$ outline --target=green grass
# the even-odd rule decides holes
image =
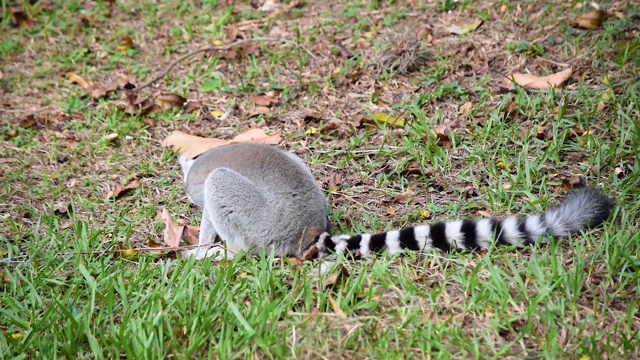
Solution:
[[[152,3],[123,1],[117,3],[72,1],[52,7],[25,6],[34,23],[21,29],[11,25],[13,17],[3,10],[0,45],[0,319],[0,358],[454,358],[633,359],[639,351],[640,233],[638,218],[640,191],[640,84],[634,78],[640,62],[631,6],[614,8],[626,17],[609,19],[598,31],[571,29],[568,22],[589,10],[561,2],[541,5],[537,2],[418,2],[413,9],[396,2],[339,0],[333,7],[310,1],[271,22],[242,30],[244,36],[269,36],[272,31],[313,51],[315,60],[295,46],[260,42],[261,54],[234,59],[196,58],[179,65],[155,88],[142,91],[140,98],[164,92],[201,100],[211,110],[238,109],[224,122],[174,110],[132,117],[117,109],[117,95],[94,102],[75,85],[65,82],[64,74],[71,71],[101,86],[126,71],[133,73],[142,84],[182,53],[226,39],[225,26],[266,16],[242,1],[233,10],[217,1]],[[326,191],[335,233],[371,232],[448,219],[541,211],[563,199],[566,183],[576,176],[601,189],[618,204],[603,228],[562,241],[521,251],[494,248],[485,253],[430,253],[356,260],[340,258],[324,276],[318,260],[298,266],[267,254],[253,258],[242,255],[223,263],[168,258],[144,252],[125,257],[115,249],[139,249],[162,240],[163,225],[160,215],[164,206],[181,222],[198,224],[201,215],[186,199],[175,154],[159,145],[170,132],[178,128],[197,135],[227,138],[253,126],[284,132],[282,146],[303,157]],[[427,23],[434,38],[432,57],[420,71],[405,77],[383,73],[377,80],[365,70],[384,28],[417,30]],[[502,74],[517,70],[550,75],[559,69],[537,57],[571,64],[582,82],[574,92],[501,94],[495,90]],[[376,112],[406,116],[406,127],[360,126],[360,119]],[[266,115],[252,116],[252,97],[271,91],[281,94],[281,103]],[[458,38],[438,32],[451,23],[463,24],[462,18],[487,20],[477,31]],[[448,119],[464,123],[450,135],[450,147],[444,147],[431,130]],[[112,183],[124,184],[140,178],[140,187],[119,200],[104,199]],[[589,85],[630,80],[604,96]],[[324,284],[343,266],[350,275],[338,287]],[[116,49],[123,34],[133,37],[135,47],[122,54]],[[358,56],[346,61],[334,45],[337,39]],[[340,125],[334,132],[304,133],[311,127],[318,129],[333,121]],[[336,190],[327,188],[333,173],[342,176]],[[472,104],[468,114],[457,111],[466,101]],[[538,134],[538,126],[551,129],[548,136]],[[104,136],[116,132],[119,138],[110,142]]]

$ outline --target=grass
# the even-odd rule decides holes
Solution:
[[[227,27],[266,16],[243,1],[231,8],[214,1],[122,2],[69,1],[54,6],[45,1],[23,7],[32,22],[16,28],[3,0],[0,48],[0,255],[0,353],[2,358],[457,358],[633,359],[639,351],[640,227],[637,220],[640,179],[639,82],[633,79],[640,64],[636,10],[622,2],[607,3],[618,14],[593,32],[571,28],[569,21],[589,11],[587,3],[480,1],[392,2],[340,0],[330,4],[308,2],[268,23],[255,23],[240,31],[243,36],[281,36],[309,48],[316,60],[294,46],[259,42],[260,54],[231,59],[195,58],[179,65],[156,87],[142,92],[141,98],[166,91],[202,101],[209,111],[237,108],[225,121],[175,110],[133,117],[117,109],[118,95],[94,101],[63,77],[69,71],[102,85],[128,70],[143,84],[181,53],[219,41],[227,43]],[[447,219],[540,211],[559,202],[576,177],[601,188],[618,204],[609,221],[600,229],[564,241],[520,251],[493,249],[485,253],[420,254],[359,260],[339,259],[324,276],[317,276],[321,262],[305,262],[302,267],[266,254],[252,259],[242,255],[223,263],[166,258],[144,252],[116,256],[115,248],[138,249],[162,238],[161,209],[166,206],[178,221],[197,224],[201,215],[186,201],[175,154],[159,145],[174,128],[209,137],[229,138],[251,126],[284,132],[283,147],[303,156],[327,193],[335,233],[370,232]],[[368,60],[383,45],[379,38],[386,28],[423,30],[433,38],[430,57],[420,70],[406,76],[383,72],[377,79],[367,70]],[[495,89],[501,73],[524,70],[547,75],[559,69],[538,57],[572,65],[576,92],[502,94]],[[253,115],[252,97],[273,91],[282,97],[269,114]],[[407,115],[404,128],[360,124],[375,113]],[[140,187],[117,201],[104,199],[112,182],[123,184],[140,178]],[[466,24],[482,18],[486,23],[473,32],[456,38],[441,31],[451,23]],[[462,122],[445,143],[431,132],[436,126],[455,119]],[[624,80],[629,82],[608,91],[593,91],[591,85],[606,83]],[[347,61],[335,46],[337,40],[357,56]],[[332,278],[343,266],[349,276],[331,286]],[[133,38],[133,48],[119,48],[124,34]],[[337,174],[342,180],[332,189],[328,184]],[[458,110],[470,101],[468,113]],[[117,132],[115,141],[104,137]]]

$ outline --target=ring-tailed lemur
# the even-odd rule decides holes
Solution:
[[[357,250],[363,256],[386,250],[391,253],[398,253],[406,249],[418,251],[432,249],[444,250],[489,248],[492,244],[524,246],[547,242],[550,236],[563,237],[597,226],[608,218],[613,205],[603,194],[591,188],[574,189],[560,205],[543,213],[524,217],[510,216],[500,220],[488,219],[441,222],[431,225],[420,225],[378,234],[340,235],[331,236],[328,232],[327,207],[324,195],[313,176],[302,160],[293,154],[268,145],[241,143],[215,148],[192,160],[180,155],[179,160],[182,167],[187,195],[191,201],[203,210],[199,240],[201,248],[185,253],[200,258],[215,256],[219,259],[225,256],[222,248],[205,248],[219,237],[230,247],[255,253],[262,249],[273,250],[275,255],[301,257],[304,251],[315,244],[321,258],[331,254]]]

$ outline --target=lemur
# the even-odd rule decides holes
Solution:
[[[419,225],[377,234],[331,235],[328,231],[328,208],[323,192],[309,169],[301,159],[294,154],[269,145],[248,143],[236,143],[212,149],[193,160],[179,154],[187,195],[190,201],[202,209],[202,216],[199,239],[199,247],[184,254],[199,259],[212,256],[219,260],[232,255],[220,248],[208,246],[219,238],[229,247],[255,254],[262,250],[273,251],[276,256],[294,256],[300,258],[305,250],[315,244],[319,251],[318,257],[354,251],[366,256],[384,251],[394,254],[407,250],[420,251],[435,249],[440,251],[486,249],[495,244],[522,247],[539,243],[547,243],[550,237],[564,237],[598,226],[608,218],[613,206],[612,202],[597,190],[587,187],[572,190],[558,207],[549,209],[543,213],[523,216],[509,216],[503,219],[460,220]]]

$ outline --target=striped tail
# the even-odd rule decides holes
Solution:
[[[340,235],[321,234],[316,245],[319,250],[319,257],[324,257],[331,253],[339,253],[358,251],[363,257],[386,250],[393,255],[407,249],[417,251],[436,249],[441,251],[487,249],[494,243],[498,245],[513,245],[523,247],[539,243],[547,243],[550,236],[563,237],[598,226],[608,218],[613,206],[611,201],[595,189],[585,187],[573,190],[557,208],[549,209],[544,213],[523,217],[509,216],[502,220],[482,219],[476,221],[462,220],[410,227],[378,234]]]

